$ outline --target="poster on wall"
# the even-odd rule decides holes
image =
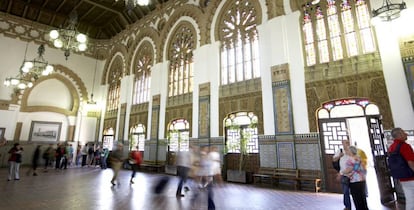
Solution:
[[[62,123],[61,122],[57,122],[37,121],[32,121],[31,126],[29,137],[29,141],[58,141],[60,135]]]

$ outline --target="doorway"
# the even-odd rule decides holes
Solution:
[[[364,151],[368,158],[367,169],[367,180],[368,200],[373,199],[373,203],[380,205],[378,201],[384,204],[389,202],[394,201],[393,187],[388,172],[386,160],[386,152],[380,113],[378,107],[365,98],[347,98],[324,103],[317,111],[319,133],[322,151],[322,156],[324,171],[324,176],[326,191],[342,193],[340,183],[335,179],[337,172],[332,166],[332,158],[336,151],[342,148],[342,140],[349,140],[351,144],[356,146]]]

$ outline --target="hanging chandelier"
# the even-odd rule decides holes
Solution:
[[[389,0],[383,0],[383,4],[380,8],[372,10],[373,21],[371,22],[390,21],[391,21],[400,17],[401,15],[401,11],[407,8],[406,4],[403,0],[401,3],[393,3]]]
[[[23,62],[19,70],[19,74],[14,77],[9,77],[5,79],[4,84],[6,87],[13,86],[21,90],[27,88],[31,88],[36,80],[41,76],[46,76],[53,72],[54,68],[50,65],[48,63],[43,57],[45,50],[44,45],[40,45],[37,52],[38,56],[32,60],[27,60],[26,57],[28,44],[27,42],[25,53],[25,57]]]
[[[125,6],[129,9],[132,9],[137,6],[147,6],[149,4],[149,0],[122,0],[125,2]],[[120,0],[115,0],[115,2],[117,2]]]
[[[70,55],[71,50],[78,52],[82,52],[86,50],[87,48],[87,43],[88,39],[86,35],[77,31],[76,25],[78,21],[78,19],[76,11],[72,11],[69,18],[69,22],[67,27],[65,28],[51,30],[49,34],[50,39],[55,47],[64,50],[64,54],[67,60]]]

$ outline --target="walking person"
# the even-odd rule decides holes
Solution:
[[[177,175],[178,175],[180,179],[177,187],[176,194],[177,197],[184,197],[184,194],[182,194],[182,190],[183,186],[187,181],[188,177],[191,167],[191,155],[190,151],[179,151],[177,154],[176,159]]]
[[[14,177],[14,180],[20,180],[19,169],[20,171],[20,165],[22,161],[22,155],[23,149],[20,145],[19,143],[15,143],[14,146],[7,152],[11,155],[10,156],[8,160],[9,164],[9,168],[8,181],[11,181]]]
[[[37,173],[37,169],[40,157],[41,149],[40,151],[41,145],[37,145],[35,150],[33,154],[32,161],[32,165],[27,172],[27,175],[30,175],[31,172],[33,176],[37,176],[38,175]]]
[[[124,161],[123,154],[123,144],[119,143],[118,144],[115,150],[113,150],[110,156],[111,168],[112,166],[113,172],[113,176],[111,180],[111,183],[113,186],[117,184],[115,183],[116,181],[119,185],[119,181],[117,180],[119,172],[122,166]]]
[[[336,152],[336,153],[333,157],[333,162],[338,161],[339,161],[339,171],[338,175],[337,180],[341,182],[341,186],[343,195],[343,198],[344,210],[351,210],[351,201],[349,183],[349,177],[345,176],[341,171],[345,169],[346,169],[346,163],[350,157],[349,158],[348,152],[350,145],[350,144],[349,140],[342,140],[342,142],[343,148],[342,148]]]
[[[134,184],[134,180],[137,170],[139,170],[140,166],[142,162],[142,156],[140,150],[139,152],[138,147],[137,145],[136,150],[131,151],[129,157],[129,163],[131,167],[132,171],[130,182],[130,184]]]
[[[404,159],[407,163],[406,170],[411,169],[411,175],[414,170],[414,153],[413,149],[410,145],[406,143],[407,139],[407,133],[401,128],[395,128],[391,130],[391,135],[394,140],[390,146],[388,150],[389,153],[395,152],[399,146],[399,152]],[[410,177],[399,178],[399,180],[403,190],[405,198],[405,204],[406,210],[414,210],[414,176],[408,176]],[[398,174],[401,175],[402,173]]]

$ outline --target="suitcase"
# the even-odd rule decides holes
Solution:
[[[154,193],[158,194],[162,193],[165,189],[170,179],[169,177],[163,177],[155,184],[154,189]]]

